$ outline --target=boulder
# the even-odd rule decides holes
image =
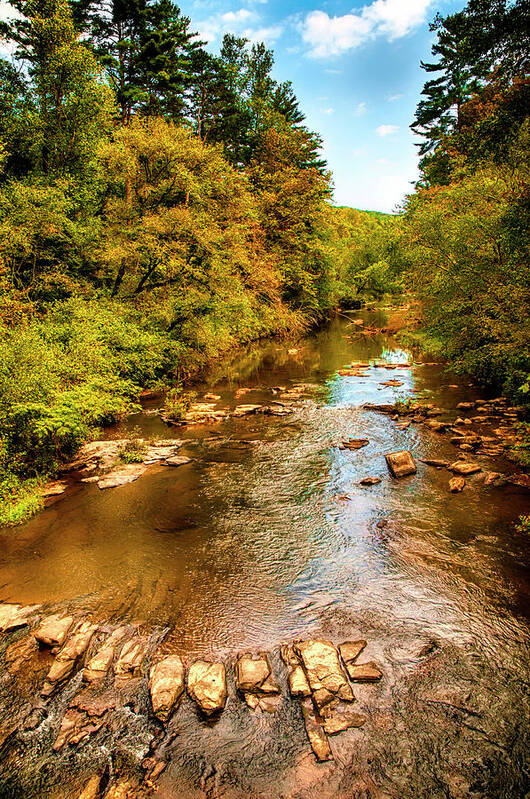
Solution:
[[[388,467],[393,477],[400,478],[417,473],[417,469],[413,458],[409,451],[397,451],[399,452],[389,453],[385,457]]]
[[[457,493],[461,492],[464,488],[466,484],[465,478],[456,476],[450,479],[449,482],[449,491],[452,493]]]
[[[350,701],[354,699],[353,693],[339,659],[338,651],[330,641],[309,640],[307,641],[297,642],[294,646],[296,653],[300,656],[306,677],[313,694],[313,698],[319,711],[335,699]]]
[[[69,616],[62,617],[58,614],[49,617],[43,620],[40,625],[34,633],[34,637],[40,646],[53,648],[62,646],[71,627],[74,621],[73,617]]]
[[[496,472],[487,472],[484,477],[484,485],[487,486],[494,484],[502,478],[503,478],[503,474]]]
[[[312,749],[318,761],[322,762],[332,760],[333,756],[327,736],[322,727],[317,720],[311,700],[306,697],[301,704],[303,717],[308,738]]]
[[[25,607],[18,604],[0,604],[0,632],[8,632],[28,625],[33,619],[37,610],[39,609],[40,605],[34,605]]]
[[[479,465],[465,461],[457,461],[452,464],[448,467],[450,471],[454,472],[455,474],[465,476],[480,472],[481,468]]]
[[[149,679],[149,690],[154,714],[162,721],[166,722],[184,691],[184,665],[181,658],[177,655],[171,655],[162,659],[151,668]]]
[[[288,680],[290,693],[292,697],[308,697],[312,693],[304,671],[301,665],[300,658],[295,652],[293,646],[284,643],[281,647],[281,656],[288,670]]]
[[[362,478],[360,481],[360,485],[367,486],[372,486],[381,483],[381,478],[380,478],[373,476],[369,476]]]
[[[272,677],[271,666],[268,657],[264,652],[257,655],[247,654],[242,655],[237,661],[236,666],[236,684],[239,691],[246,692],[279,693],[279,688]]]
[[[378,682],[382,677],[382,673],[377,665],[374,661],[359,664],[351,663],[346,664],[349,675],[352,681],[361,682]]]
[[[223,710],[227,699],[226,669],[222,663],[200,660],[193,663],[189,670],[187,684],[189,695],[207,716]]]

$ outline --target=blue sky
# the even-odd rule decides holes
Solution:
[[[333,173],[336,203],[367,209],[391,211],[409,189],[416,176],[417,158],[413,135],[409,127],[426,74],[419,67],[420,59],[429,59],[433,34],[429,32],[428,23],[437,11],[447,15],[465,4],[454,0],[375,0],[353,6],[346,0],[230,0],[181,0],[180,5],[213,50],[218,49],[224,32],[232,32],[266,42],[275,52],[275,76],[280,80],[291,80],[310,126],[323,136],[325,156]]]
[[[437,11],[446,14],[464,6],[464,0],[369,0],[355,6],[345,0],[176,0],[211,49],[216,52],[226,31],[264,42],[275,51],[275,75],[278,80],[291,80],[309,125],[323,136],[325,156],[333,173],[335,203],[366,209],[390,211],[395,208],[417,176],[417,152],[409,126],[426,76],[419,66],[421,58],[429,60],[433,35],[427,26]],[[5,0],[0,0],[0,18],[8,17],[10,8]]]

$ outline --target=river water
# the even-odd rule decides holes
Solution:
[[[367,659],[377,660],[385,675],[380,685],[364,687],[358,700],[370,715],[369,725],[333,738],[334,762],[316,765],[307,744],[298,708],[288,701],[274,716],[253,714],[234,698],[216,724],[201,723],[191,707],[183,706],[157,797],[372,797],[524,797],[530,788],[525,753],[529,732],[522,716],[528,692],[529,551],[527,538],[514,527],[519,514],[528,513],[528,493],[515,487],[483,487],[483,473],[470,477],[462,494],[448,493],[449,472],[419,463],[417,474],[397,481],[389,476],[383,454],[408,448],[416,458],[457,458],[449,438],[416,423],[401,431],[387,415],[362,408],[365,403],[385,403],[412,396],[432,402],[454,420],[456,403],[482,396],[470,382],[447,372],[442,364],[416,364],[391,370],[372,368],[362,377],[339,376],[336,371],[352,362],[376,360],[400,364],[415,360],[391,336],[351,337],[354,327],[341,316],[296,344],[268,340],[217,364],[193,390],[221,395],[219,407],[232,408],[241,403],[271,404],[271,387],[305,385],[294,414],[283,417],[258,415],[184,428],[167,427],[154,412],[135,415],[106,435],[189,439],[180,452],[193,460],[177,470],[155,465],[135,483],[106,491],[80,483],[25,525],[0,533],[1,601],[35,602],[88,614],[99,621],[125,621],[169,631],[164,646],[190,659],[203,654],[228,661],[241,649],[268,650],[279,671],[279,642],[318,636],[334,640],[367,638]],[[80,753],[50,754],[37,734],[14,748],[6,761],[27,775],[20,782],[4,775],[0,796],[78,796],[76,757],[86,770],[102,760],[97,738]],[[118,744],[132,761],[144,749],[151,723],[146,718]],[[508,460],[477,457],[484,470],[514,471]],[[348,437],[369,439],[369,445],[356,451],[338,449]],[[49,778],[35,793],[36,773],[45,764]],[[359,482],[365,476],[381,477],[381,483],[365,488]],[[359,312],[366,320],[381,324],[382,313]],[[382,386],[391,377],[403,385]],[[67,769],[73,785],[61,782]]]

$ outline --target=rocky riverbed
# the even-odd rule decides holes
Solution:
[[[523,797],[527,795],[529,625],[528,546],[516,520],[528,510],[528,477],[510,457],[520,411],[501,398],[482,396],[475,387],[398,347],[376,314],[363,314],[373,335],[352,338],[352,325],[342,319],[296,345],[267,342],[215,367],[196,390],[195,406],[180,426],[166,426],[160,416],[161,399],[145,397],[145,411],[83,448],[49,492],[49,506],[27,525],[2,533],[0,557],[0,797],[96,799],[126,797],[264,799],[450,797]]]

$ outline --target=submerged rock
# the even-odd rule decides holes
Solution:
[[[151,668],[149,680],[149,690],[154,714],[163,722],[167,721],[177,703],[184,691],[184,665],[181,658],[177,655],[171,655],[162,659]]]
[[[188,692],[190,696],[207,716],[223,710],[227,699],[226,671],[223,663],[200,660],[193,663],[189,670],[187,682]]]
[[[421,462],[427,465],[437,468],[446,468],[449,466],[449,462],[447,460],[437,459],[420,459]]]
[[[360,485],[367,486],[372,486],[378,484],[382,482],[380,478],[373,476],[369,476],[362,478],[360,481]]]
[[[457,493],[462,492],[466,484],[465,478],[456,476],[450,479],[449,482],[449,491],[452,493]]]
[[[53,481],[48,483],[43,487],[41,491],[41,495],[45,498],[61,495],[66,491],[68,487],[68,483],[65,481]]]
[[[343,441],[339,446],[340,450],[341,449],[357,450],[366,446],[370,443],[368,439],[355,439],[351,438],[353,439],[348,439]]]
[[[141,665],[145,656],[147,647],[147,641],[145,638],[135,637],[124,644],[117,661],[114,666],[114,672],[118,681],[126,680],[139,674]]]
[[[304,699],[301,703],[303,717],[308,738],[312,749],[318,761],[322,762],[332,760],[333,756],[326,733],[324,731],[322,726],[318,721],[312,703],[310,699]]]
[[[416,473],[417,469],[411,454],[409,451],[397,451],[399,452],[389,453],[385,457],[388,467],[393,477],[400,478],[411,475]]]
[[[8,632],[29,625],[31,621],[35,618],[36,611],[40,608],[40,605],[34,605],[25,607],[18,604],[0,604],[0,632]]]
[[[494,484],[501,480],[504,476],[500,473],[496,472],[489,472],[485,474],[484,481],[484,486],[489,486]]]
[[[186,456],[179,455],[175,455],[165,459],[165,463],[167,466],[174,467],[185,465],[191,462],[192,459]]]
[[[52,648],[62,646],[73,623],[74,619],[70,616],[62,617],[58,614],[49,617],[42,621],[40,625],[34,633],[34,636],[39,646]]]

